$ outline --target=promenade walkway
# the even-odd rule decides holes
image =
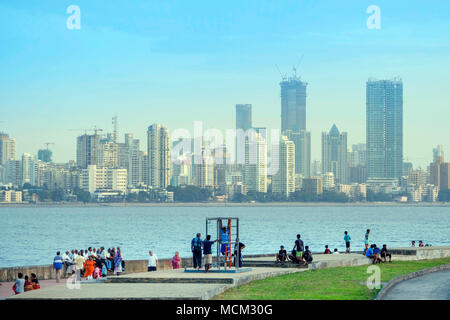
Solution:
[[[227,289],[255,280],[296,272],[302,272],[306,270],[338,267],[343,266],[357,266],[369,264],[370,260],[366,258],[360,253],[354,253],[348,254],[342,253],[340,254],[313,254],[314,259],[307,269],[295,267],[289,262],[284,268],[275,263],[275,255],[260,257],[244,257],[244,267],[251,267],[251,271],[236,273],[196,273],[186,272],[182,269],[174,270],[164,270],[153,272],[142,272],[126,274],[119,276],[108,276],[105,283],[90,283],[82,282],[79,289],[69,289],[65,284],[55,285],[54,280],[41,280],[41,289],[27,292],[17,295],[8,297],[8,299],[136,299],[191,299],[200,300],[209,299]],[[435,247],[426,249],[420,248],[402,248],[392,249],[394,261],[399,260],[416,260],[438,258],[450,256],[450,247]],[[11,295],[12,282],[3,282],[0,291],[8,290]],[[449,272],[445,274],[446,287],[450,288],[448,281]],[[435,279],[433,283],[437,284],[445,281]],[[444,291],[439,295],[449,294]]]
[[[270,257],[250,258],[245,260],[244,267],[251,265],[251,271],[236,273],[196,273],[184,272],[184,269],[136,273],[118,276],[108,276],[106,283],[81,283],[80,289],[70,289],[64,285],[55,285],[9,297],[8,299],[115,299],[183,299],[202,300],[209,299],[227,289],[252,281],[264,278],[308,270],[307,268],[292,267],[291,263],[289,268],[282,268],[274,264],[275,256]],[[310,267],[315,268],[344,266],[368,264],[369,260],[365,258],[360,254],[347,254],[331,255],[315,254],[313,263]],[[253,267],[254,263],[262,265]],[[267,264],[274,265],[266,268]]]
[[[382,300],[450,300],[450,269],[431,273],[415,278],[403,281],[395,285],[383,296]]]

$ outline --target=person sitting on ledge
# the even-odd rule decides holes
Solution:
[[[331,254],[331,250],[329,249],[328,245],[325,245],[325,249],[324,254]]]
[[[380,252],[380,257],[384,259],[384,262],[386,262],[386,258],[389,257],[389,262],[391,262],[391,256],[392,256],[390,252],[391,251],[388,251],[386,244],[383,244],[382,248]]]
[[[374,254],[373,262],[374,264],[379,263],[383,262],[382,261],[380,257],[380,249],[375,245],[377,244],[373,244],[373,256]]]
[[[421,239],[419,242],[419,247],[424,247],[423,241]]]
[[[373,245],[372,245],[366,250],[365,255],[368,258],[373,259]]]
[[[276,256],[276,262],[281,262],[283,265],[286,261],[287,255],[286,249],[285,251],[283,244],[281,247],[280,245],[280,249],[277,255]]]
[[[339,253],[337,248],[335,248],[333,254],[341,254]]]
[[[291,253],[291,254],[288,255],[288,257],[293,263],[297,264],[301,261],[297,258],[296,251],[294,248]]]
[[[306,263],[306,264],[310,264],[313,260],[312,253],[309,249],[309,246],[305,246],[305,251],[303,253],[302,257],[303,261],[307,262]]]
[[[411,243],[411,247],[415,247],[415,242],[414,239]]]

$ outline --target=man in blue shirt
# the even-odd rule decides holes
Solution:
[[[55,268],[56,276],[56,282],[59,283],[61,271],[63,266],[63,259],[60,255],[60,254],[59,250],[56,254],[56,256],[54,257],[53,266],[54,270]]]
[[[209,268],[210,269],[212,262],[212,246],[217,240],[211,241],[211,235],[207,235],[206,239],[203,242],[203,252],[205,260],[205,272],[208,272]]]
[[[350,253],[350,243],[351,237],[349,236],[347,231],[344,232],[345,236],[344,234],[344,239],[346,246],[346,253]]]
[[[200,269],[202,265],[202,249],[203,243],[201,239],[201,234],[197,232],[196,238],[193,238],[191,242],[191,250],[193,254],[193,265],[194,269]]]

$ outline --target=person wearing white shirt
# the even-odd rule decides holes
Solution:
[[[157,264],[158,260],[156,255],[151,251],[149,251],[148,266],[148,271],[156,271],[157,269]]]

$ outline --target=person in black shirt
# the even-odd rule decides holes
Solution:
[[[305,246],[305,251],[303,253],[302,258],[307,264],[311,263],[313,259],[312,254],[313,253],[309,250],[309,246]]]
[[[276,256],[276,262],[280,262],[284,264],[286,260],[287,256],[287,253],[285,249],[284,250],[284,246],[280,246],[280,248],[279,252]]]
[[[243,243],[239,242],[238,246],[235,245],[234,252],[234,265],[236,266],[238,260],[238,263],[239,267],[242,267],[243,258],[242,255],[242,250],[246,247]]]
[[[391,256],[392,256],[390,252],[388,250],[386,244],[383,244],[383,246],[380,252],[380,257],[384,259],[384,262],[386,262],[386,258],[389,257],[389,262],[391,262]]]
[[[302,259],[304,248],[304,244],[302,240],[301,239],[301,235],[299,234],[297,234],[297,239],[295,242],[293,250],[297,251],[296,252],[296,256],[300,263],[301,261],[302,263]]]

